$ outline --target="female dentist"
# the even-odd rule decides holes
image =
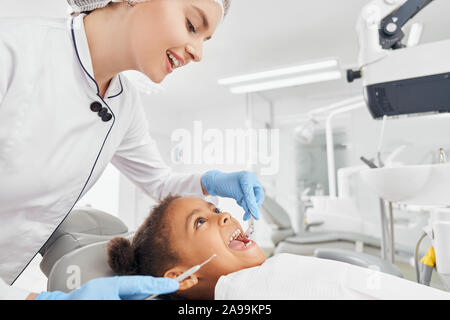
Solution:
[[[161,199],[170,193],[174,194],[198,196],[214,195],[233,198],[245,209],[245,221],[252,215],[257,219],[264,194],[256,176],[249,172],[224,173],[217,171],[209,171],[203,174],[175,174],[162,160],[155,144],[150,136],[142,104],[137,90],[119,73],[126,70],[137,70],[148,76],[152,81],[159,83],[175,69],[201,60],[203,42],[209,39],[228,10],[231,0],[141,0],[137,1],[107,0],[68,0],[75,13],[69,20],[39,19],[0,19],[0,221],[0,299],[131,299],[153,294],[169,293],[178,290],[178,283],[171,279],[145,276],[116,277],[96,279],[69,293],[57,292],[32,293],[10,286],[21,273],[69,213],[77,202],[95,183],[110,162],[151,197]]]

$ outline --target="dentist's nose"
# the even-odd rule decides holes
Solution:
[[[199,46],[195,47],[191,45],[187,45],[186,48],[187,53],[191,56],[191,60],[192,60],[196,62],[200,62],[202,59],[203,49],[202,45],[197,45]]]
[[[231,215],[228,213],[221,213],[220,216],[219,220],[219,224],[222,226],[232,222]]]

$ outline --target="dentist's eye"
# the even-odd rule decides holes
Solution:
[[[195,222],[195,228],[198,229],[201,225],[207,221],[206,219],[202,218],[198,218]]]
[[[193,34],[197,33],[197,31],[193,25],[190,21],[191,20],[187,19],[187,26],[189,31],[195,33]]]
[[[214,211],[214,213],[219,214],[222,212],[219,208],[215,208]]]

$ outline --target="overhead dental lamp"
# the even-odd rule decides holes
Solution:
[[[347,70],[347,81],[352,83],[355,79],[362,78],[366,102],[372,115],[376,119],[385,116],[394,116],[416,114],[450,112],[450,39],[408,47],[401,43],[405,35],[402,29],[406,23],[434,0],[374,0],[363,8],[357,23],[357,27],[360,49],[357,70]]]
[[[304,144],[311,144],[314,138],[315,130],[316,126],[318,125],[318,121],[311,117],[307,120],[307,121],[296,127],[294,131],[295,133],[295,138],[300,142]]]

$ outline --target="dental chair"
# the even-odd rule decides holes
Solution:
[[[380,240],[375,238],[356,233],[336,231],[337,232],[327,231],[305,231],[297,235],[292,227],[290,218],[285,209],[272,198],[266,195],[261,208],[261,211],[265,219],[272,227],[272,240],[275,246],[274,254],[283,253],[288,253],[302,255],[313,255],[319,258],[335,260],[352,264],[367,268],[375,268],[382,272],[401,277],[403,277],[398,267],[378,257],[380,252]],[[358,252],[354,250],[359,246],[363,248],[363,252]]]
[[[115,237],[122,237],[132,239],[134,232],[129,232],[127,227],[121,220],[116,217],[95,209],[89,208],[80,208],[72,211],[47,242],[40,252],[43,258],[40,264],[41,271],[48,277],[47,290],[52,291],[56,290],[67,292],[77,288],[91,279],[102,277],[114,276],[113,272],[110,268],[107,262],[106,246],[109,240]]]

